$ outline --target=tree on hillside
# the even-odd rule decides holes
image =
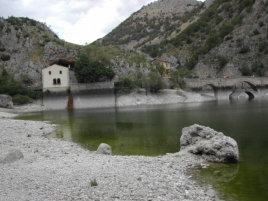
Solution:
[[[165,85],[163,81],[161,76],[160,75],[156,70],[152,70],[152,71],[148,73],[148,75],[143,77],[142,80],[142,84],[143,88],[147,89],[146,90],[146,95],[148,90],[153,93],[157,93],[160,89],[163,89]]]
[[[75,68],[74,68],[76,79],[77,77],[78,82],[84,83],[93,82],[97,82],[101,80],[107,80],[107,79],[111,80],[115,75],[114,71],[110,68],[109,67],[105,67],[105,64],[101,61],[90,61],[87,55],[82,53],[79,57],[75,64]]]
[[[156,67],[157,70],[161,76],[162,77],[166,74],[166,70],[164,66],[162,65],[164,64],[157,64]]]

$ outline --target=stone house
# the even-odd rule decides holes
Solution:
[[[68,90],[70,86],[69,69],[68,67],[61,66],[57,64],[54,64],[50,66],[43,69],[42,70],[42,80],[43,92],[48,91],[57,92],[64,91]]]

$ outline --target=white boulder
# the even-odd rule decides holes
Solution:
[[[98,148],[96,152],[98,154],[112,155],[112,151],[111,146],[105,143],[101,143]]]
[[[0,107],[12,109],[13,108],[13,104],[12,97],[8,95],[0,94]]]
[[[218,132],[208,127],[203,126],[196,124],[182,129],[182,134],[180,140],[180,144],[181,146],[180,151],[185,151],[192,154],[199,155],[207,161],[212,162],[217,162],[234,163],[238,162],[239,158],[239,153],[238,146],[236,141],[230,137],[226,136],[221,132]]]

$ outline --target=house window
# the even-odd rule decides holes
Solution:
[[[61,83],[61,81],[59,77],[57,80],[57,84],[60,85]]]
[[[53,85],[56,85],[57,84],[57,80],[55,79],[53,79]]]
[[[62,71],[59,71],[60,74],[62,74]]]
[[[49,71],[49,75],[51,75],[51,71]]]

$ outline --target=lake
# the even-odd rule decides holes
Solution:
[[[115,109],[116,108],[67,111],[49,111],[30,113],[24,115],[20,118],[25,119],[49,121],[60,125],[55,136],[78,143],[91,150],[96,150],[99,144],[103,142],[110,144],[112,146],[113,154],[126,155],[146,155],[151,156],[162,155],[166,153],[173,153],[179,151],[179,141],[182,128],[196,123],[210,127],[227,135],[232,137],[238,142],[240,154],[240,162],[237,164],[211,164],[209,168],[205,169],[196,168],[195,176],[201,184],[206,183],[210,183],[219,193],[221,198],[226,200],[249,201],[261,201],[268,200],[268,101],[256,101],[224,102],[213,102],[159,106],[134,107]]]

